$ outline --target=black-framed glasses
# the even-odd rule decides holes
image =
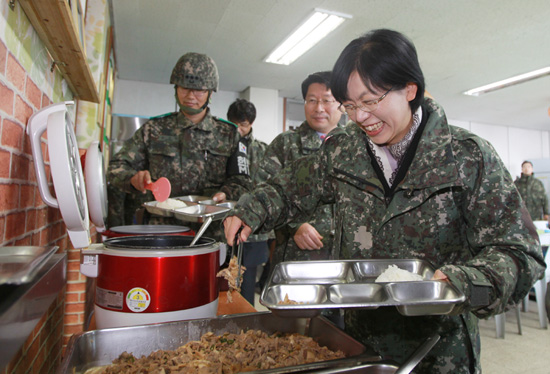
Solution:
[[[316,107],[320,104],[319,103],[324,107],[326,108],[331,106],[332,105],[337,101],[335,100],[331,100],[325,99],[319,100],[311,98],[312,99],[309,99],[305,100],[305,105],[308,106],[312,107]]]
[[[187,88],[179,86],[179,87],[181,90],[183,95],[186,96],[191,92],[195,97],[200,98],[206,95],[209,91],[210,90],[205,89],[201,89]]]
[[[384,99],[393,88],[392,86],[388,91],[385,92],[382,96],[377,99],[373,100],[363,101],[359,105],[349,104],[341,104],[338,108],[342,113],[346,113],[349,115],[355,114],[357,109],[359,109],[365,112],[370,113],[374,111],[378,108],[378,104]]]

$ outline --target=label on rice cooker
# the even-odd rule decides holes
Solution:
[[[109,290],[98,287],[96,287],[96,304],[101,307],[119,310],[123,310],[123,292]]]
[[[139,287],[135,287],[129,291],[126,297],[126,304],[131,311],[136,312],[141,312],[145,311],[148,307],[151,301],[150,295],[147,290]]]

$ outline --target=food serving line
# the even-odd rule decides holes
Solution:
[[[68,344],[66,356],[58,373],[83,372],[92,367],[110,364],[122,351],[132,352],[135,356],[146,355],[159,349],[172,350],[192,340],[197,340],[206,333],[222,334],[226,332],[237,333],[242,330],[257,329],[270,333],[298,333],[312,337],[321,344],[331,349],[344,351],[346,358],[281,368],[257,371],[263,373],[287,373],[313,371],[323,373],[409,373],[438,341],[440,336],[435,334],[419,344],[417,351],[412,354],[406,362],[398,363],[387,360],[346,334],[320,315],[323,309],[338,308],[363,308],[396,307],[401,314],[410,316],[448,314],[464,300],[464,295],[447,282],[431,280],[435,269],[423,260],[344,260],[333,261],[284,262],[276,265],[260,297],[260,303],[271,311],[258,313],[238,292],[232,295],[233,302],[227,302],[227,292],[219,292],[216,317],[188,319],[184,321],[99,329],[90,331],[74,335]],[[175,217],[181,220],[204,223],[188,250],[205,239],[199,236],[213,220],[221,220],[233,206],[234,202],[228,202],[221,206],[202,196],[185,196],[173,198],[182,202],[184,206],[173,208],[162,208],[156,201],[143,204],[150,213],[166,217]],[[421,280],[406,282],[376,281],[391,265],[414,275]],[[83,250],[84,257],[91,251]]]
[[[143,205],[152,214],[203,224],[195,235],[150,235],[113,237],[97,244],[90,244],[90,219],[99,230],[104,230],[107,208],[104,163],[97,141],[90,146],[85,158],[85,178],[72,123],[66,109],[72,102],[51,105],[34,114],[29,120],[27,131],[30,137],[36,173],[41,197],[50,206],[60,210],[73,246],[81,249],[81,273],[96,279],[95,330],[73,335],[57,373],[82,373],[90,368],[109,364],[124,351],[143,356],[160,349],[174,349],[207,332],[219,333],[255,329],[267,332],[296,332],[313,338],[330,349],[344,351],[346,358],[311,364],[257,371],[263,373],[284,373],[312,371],[324,373],[409,373],[437,342],[440,336],[431,336],[403,363],[390,362],[346,334],[320,315],[323,309],[338,308],[381,308],[394,307],[405,316],[450,314],[464,299],[464,295],[447,282],[431,280],[434,270],[427,262],[416,260],[359,260],[291,262],[277,264],[260,296],[260,303],[271,311],[258,313],[239,295],[233,295],[233,303],[227,303],[227,294],[219,290],[217,273],[226,260],[227,246],[202,236],[212,221],[221,220],[233,208],[234,202],[217,203],[204,196],[184,196],[173,198],[184,206],[173,208],[162,207],[157,200]],[[376,280],[391,265],[420,277],[420,281],[400,282]],[[50,192],[41,147],[41,135],[48,130],[50,166],[56,198]]]

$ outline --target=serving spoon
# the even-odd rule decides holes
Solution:
[[[150,183],[145,184],[145,189],[152,191],[156,201],[161,202],[165,201],[169,198],[171,191],[171,185],[169,180],[164,177],[160,177],[156,182]]]

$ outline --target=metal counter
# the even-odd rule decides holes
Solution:
[[[64,253],[51,256],[28,282],[20,284],[0,284],[0,348],[0,370],[4,369],[26,340],[37,324],[44,315],[66,283],[66,261],[67,255]]]

